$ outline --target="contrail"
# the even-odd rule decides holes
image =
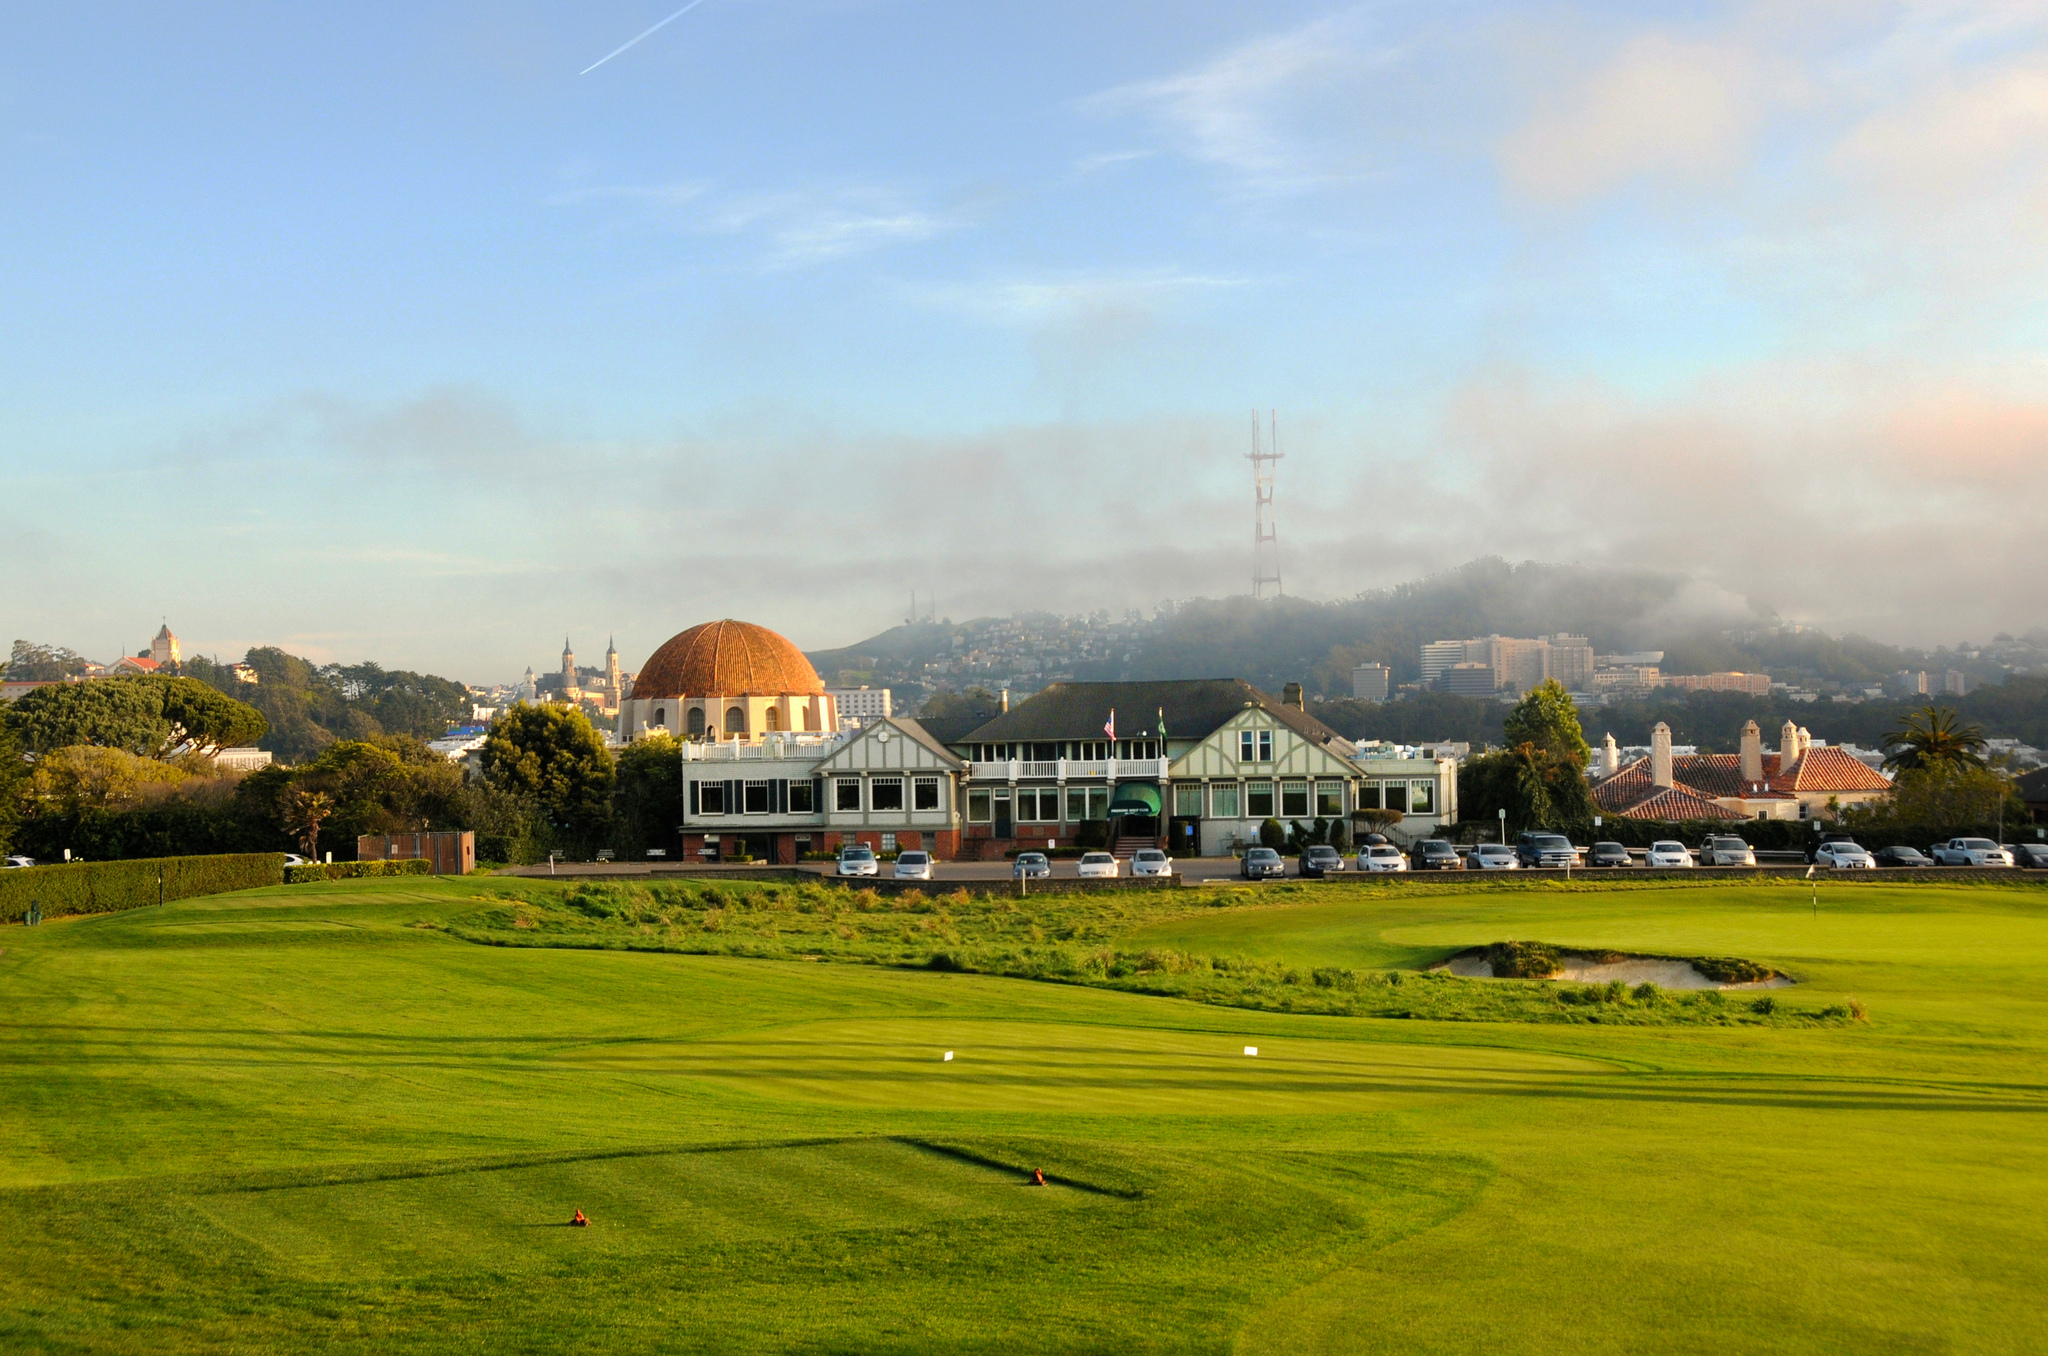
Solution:
[[[692,0],[682,7],[579,73],[586,74],[609,61],[642,41],[663,27],[700,5],[704,0]]]

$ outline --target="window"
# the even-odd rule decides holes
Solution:
[[[991,818],[991,798],[989,790],[969,788],[968,797],[968,819],[969,823],[984,824],[989,823]]]
[[[721,815],[726,812],[724,782],[707,781],[692,784],[697,788],[698,811],[701,815]]]
[[[1385,809],[1406,812],[1408,808],[1407,801],[1408,788],[1406,782],[1389,782],[1383,784],[1382,795]]]
[[[702,736],[705,732],[705,718],[703,710],[699,707],[690,709],[687,718],[687,726],[689,734],[693,736]]]
[[[1262,819],[1272,817],[1274,813],[1274,802],[1273,783],[1266,781],[1255,781],[1245,783],[1245,804],[1247,817]]]
[[[880,835],[880,850],[884,852],[892,852],[897,850],[897,835],[892,832],[885,832]]]
[[[808,780],[789,781],[787,794],[789,812],[795,814],[810,814],[816,812],[815,784]]]
[[[840,811],[859,811],[861,807],[861,794],[860,781],[855,778],[836,779],[835,808]]]
[[[1222,819],[1234,819],[1240,816],[1240,803],[1239,788],[1236,783],[1219,783],[1211,786],[1210,793],[1211,817]]]
[[[1379,783],[1370,780],[1361,784],[1358,796],[1358,809],[1381,809],[1381,793]]]
[[[1256,757],[1256,737],[1254,732],[1250,730],[1244,730],[1239,732],[1239,762],[1253,762]]]
[[[1199,817],[1201,813],[1202,787],[1200,783],[1190,782],[1181,782],[1174,785],[1174,815],[1180,817]]]
[[[877,777],[870,782],[870,809],[874,811],[902,811],[904,807],[904,785],[902,777]]]
[[[1434,813],[1434,802],[1435,782],[1431,780],[1417,780],[1410,783],[1409,792],[1409,812],[1423,814]]]
[[[776,708],[771,707],[766,713],[764,725],[765,730],[769,732],[776,732],[783,729],[780,711]]]
[[[730,734],[744,734],[747,728],[746,714],[743,708],[735,706],[728,709],[725,718],[725,733]]]
[[[1328,818],[1340,817],[1343,813],[1343,783],[1335,781],[1321,781],[1316,784],[1316,816]]]
[[[667,716],[665,708],[657,707],[653,713],[652,722],[652,726],[665,728]]]
[[[1067,809],[1066,820],[1071,823],[1077,823],[1086,819],[1087,796],[1085,788],[1071,787],[1066,792]]]
[[[1110,794],[1108,787],[1090,787],[1088,791],[1088,819],[1093,820],[1107,820]]]
[[[1016,798],[1015,818],[1021,822],[1033,822],[1056,821],[1058,817],[1058,792],[1049,788],[1041,789],[1025,787],[1017,789]]]
[[[1310,802],[1309,787],[1306,782],[1287,782],[1282,784],[1281,797],[1281,815],[1290,818],[1300,818],[1308,815]]]
[[[1273,760],[1273,730],[1259,730],[1258,735],[1258,761],[1264,762]]]
[[[744,784],[743,795],[743,812],[747,814],[765,814],[770,812],[772,808],[769,782],[765,780],[749,780]]]
[[[918,777],[913,784],[913,809],[920,811],[932,811],[940,808],[940,779],[933,777]]]

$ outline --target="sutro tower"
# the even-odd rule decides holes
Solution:
[[[1282,593],[1277,544],[1276,526],[1272,518],[1274,471],[1272,464],[1284,456],[1277,446],[1277,411],[1269,411],[1270,425],[1266,449],[1262,449],[1258,419],[1255,410],[1252,421],[1252,451],[1246,455],[1253,467],[1255,498],[1255,524],[1252,591],[1254,601],[1266,597],[1266,586],[1270,584],[1275,597]]]

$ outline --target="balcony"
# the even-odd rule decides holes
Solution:
[[[822,758],[842,743],[847,735],[791,732],[773,732],[764,734],[756,741],[723,740],[715,742],[684,741],[683,760],[694,762],[732,762]]]
[[[1064,783],[1082,782],[1167,781],[1169,760],[1165,758],[1095,761],[1059,760],[1048,762],[1022,761],[978,761],[970,764],[969,781],[980,782],[1054,781]]]

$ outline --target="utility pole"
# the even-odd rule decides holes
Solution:
[[[1285,455],[1278,448],[1277,431],[1277,411],[1269,411],[1270,433],[1267,446],[1262,448],[1259,422],[1254,411],[1252,422],[1252,451],[1246,455],[1253,467],[1255,519],[1252,595],[1255,601],[1264,598],[1266,585],[1270,584],[1275,597],[1282,594],[1277,545],[1277,527],[1272,517],[1274,464]]]

